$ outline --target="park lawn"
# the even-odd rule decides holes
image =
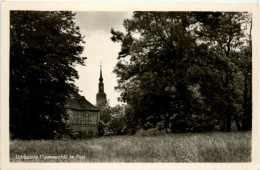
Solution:
[[[14,140],[10,140],[10,161],[13,162],[81,162],[251,162],[251,132],[224,133],[218,132],[213,133],[196,133],[174,134],[170,134],[154,136],[111,136],[77,140],[30,140],[32,141]]]

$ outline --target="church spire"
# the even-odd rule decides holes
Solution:
[[[102,73],[102,65],[100,63],[100,76],[99,81],[102,82],[103,82]]]
[[[99,85],[99,92],[104,92],[104,86],[102,74],[102,65],[100,65],[100,72]]]
[[[102,66],[100,62],[100,75],[99,82],[98,87],[99,85],[99,90],[96,96],[97,106],[101,108],[106,106],[107,104],[106,94],[105,94],[104,90],[104,86],[102,74]]]

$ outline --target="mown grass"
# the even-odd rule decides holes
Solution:
[[[241,133],[224,133],[214,132],[216,133],[184,134],[174,134],[154,136],[119,136],[103,137],[81,140],[46,140],[32,141],[10,140],[10,160],[14,162],[26,161],[31,162],[101,162],[251,162],[251,132]],[[16,159],[18,155],[27,155],[25,156],[35,155],[39,156],[43,154],[46,156],[52,155],[54,156],[65,155],[69,158],[69,155],[75,156],[82,156],[75,159],[31,159],[32,160]]]

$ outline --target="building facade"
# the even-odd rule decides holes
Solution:
[[[98,136],[98,126],[100,118],[99,109],[86,100],[85,97],[78,94],[74,92],[70,92],[69,97],[66,101],[65,107],[70,116],[69,123],[69,124],[71,128],[74,133],[79,133],[80,136]]]
[[[104,86],[102,74],[102,67],[100,64],[100,75],[98,87],[99,90],[96,96],[96,105],[98,108],[102,108],[106,106],[107,106],[107,100],[106,93],[104,91]]]

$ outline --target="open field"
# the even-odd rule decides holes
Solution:
[[[239,133],[226,133],[214,132],[216,133],[182,134],[174,134],[154,136],[119,136],[103,137],[81,140],[46,140],[32,141],[10,140],[10,157],[11,161],[16,162],[24,161],[31,162],[251,162],[251,132]]]

